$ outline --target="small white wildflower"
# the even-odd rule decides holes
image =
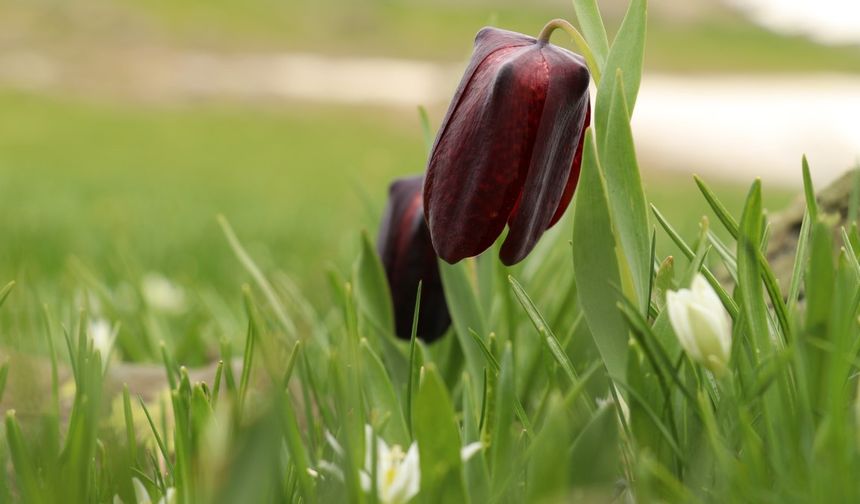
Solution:
[[[90,321],[88,328],[88,332],[95,350],[98,350],[101,356],[103,364],[106,366],[109,358],[116,338],[116,334],[110,323],[104,319],[99,318]]]
[[[183,289],[162,275],[157,273],[148,273],[143,277],[141,286],[143,295],[146,302],[149,306],[159,311],[172,314],[182,313],[186,307],[186,296]]]
[[[413,442],[405,454],[399,445],[388,446],[384,441],[373,434],[372,428],[368,425],[365,430],[367,442],[366,446],[365,469],[361,474],[361,485],[366,492],[371,490],[371,480],[373,455],[371,451],[375,445],[377,451],[376,482],[379,500],[384,504],[402,504],[408,502],[418,493],[420,486],[420,470],[418,446]]]
[[[683,289],[667,292],[667,306],[670,322],[682,347],[689,356],[709,369],[717,376],[725,372],[730,357],[731,345],[731,320],[717,294],[701,274],[696,274],[690,289]]]
[[[480,442],[473,442],[461,448],[460,454],[462,462],[466,462],[483,449],[483,444]]]
[[[148,493],[142,482],[138,478],[134,477],[132,479],[132,484],[134,491],[136,504],[151,504],[152,502]],[[176,502],[175,488],[167,488],[166,493],[158,502],[157,504],[175,504]],[[116,494],[113,499],[113,504],[123,504],[123,501]]]

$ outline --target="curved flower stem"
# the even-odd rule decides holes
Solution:
[[[596,85],[600,83],[601,73],[593,54],[582,34],[570,23],[563,19],[553,19],[547,23],[541,31],[537,38],[538,42],[543,43],[548,43],[551,35],[555,30],[560,28],[569,34],[585,59]]]

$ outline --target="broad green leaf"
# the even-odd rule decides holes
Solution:
[[[468,260],[461,261],[453,266],[439,259],[440,272],[446,300],[456,334],[466,360],[466,366],[471,376],[481,376],[483,372],[483,366],[484,358],[477,344],[469,333],[470,328],[483,338],[488,336],[483,314],[472,284],[469,279],[467,270]]]
[[[445,502],[467,502],[462,465],[460,456],[461,444],[459,429],[451,400],[442,380],[434,366],[428,365],[423,370],[421,381],[416,399],[415,418],[415,434],[419,449],[421,473],[421,496],[423,501],[428,503]]]
[[[589,46],[600,69],[603,69],[609,49],[608,39],[604,24],[596,0],[573,0],[573,5],[579,25],[582,31],[584,37]]]
[[[361,343],[361,350],[363,363],[364,379],[368,394],[371,417],[379,419],[386,418],[382,436],[390,442],[406,446],[410,438],[400,405],[390,378],[378,356],[373,351],[368,342],[364,339]]]
[[[608,405],[598,410],[574,442],[571,455],[572,467],[571,476],[576,486],[597,487],[610,484],[619,477],[618,457],[611,451],[607,447],[616,445],[618,434],[618,421],[616,408],[612,405]]]
[[[834,351],[828,353],[829,362],[826,368],[828,375],[821,393],[827,399],[833,418],[838,418],[841,411],[848,409],[850,390],[845,384],[849,382],[853,362],[841,356],[856,355],[858,342],[857,319],[858,297],[860,293],[858,289],[858,276],[844,250],[839,258],[833,288],[832,304],[830,312],[829,328],[830,342]],[[834,428],[844,429],[842,422],[835,422]]]
[[[497,273],[497,269],[501,263],[498,259],[497,249],[495,246],[479,256],[475,259],[477,278],[478,296],[482,313],[490,314],[492,307],[495,294],[495,286]]]
[[[595,128],[597,132],[598,143],[601,147],[600,152],[604,152],[602,147],[609,137],[607,128],[610,113],[611,99],[616,87],[616,80],[623,79],[623,88],[628,109],[627,113],[632,115],[641,81],[645,43],[647,12],[647,0],[631,0],[625,17],[609,51],[602,74],[602,79],[598,87],[595,108]],[[617,74],[621,70],[621,77]]]
[[[529,448],[527,490],[528,502],[565,502],[564,498],[569,491],[569,487],[571,475],[571,459],[569,452],[571,445],[569,421],[561,398],[554,394],[550,399],[549,412],[540,432],[533,443]]]
[[[404,345],[394,337],[394,319],[391,295],[382,263],[366,232],[361,234],[361,251],[354,267],[354,296],[358,311],[363,315],[363,319],[370,325],[360,332],[363,336],[367,337],[376,352],[380,352],[393,381],[400,383],[406,382],[408,377],[408,361]]]
[[[360,311],[378,328],[393,334],[394,322],[393,309],[390,292],[382,263],[366,232],[361,233],[361,250],[354,270],[355,297]]]
[[[651,273],[650,234],[647,205],[637,162],[622,80],[618,79],[612,97],[607,127],[607,137],[599,149],[600,167],[605,180],[613,225],[631,275],[635,292],[632,299],[644,314],[649,302],[649,289]]]
[[[806,276],[806,331],[824,337],[832,305],[832,297],[834,278],[833,249],[831,229],[825,224],[821,222],[813,224],[808,274]]]
[[[617,306],[621,282],[607,194],[590,128],[585,135],[582,166],[574,209],[573,250],[573,265],[576,282],[580,291],[589,293],[579,298],[589,328],[605,365],[611,376],[623,379],[626,374],[628,342],[627,327]]]

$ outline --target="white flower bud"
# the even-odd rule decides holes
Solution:
[[[681,345],[690,358],[700,363],[717,375],[722,374],[726,369],[729,360],[731,348],[731,320],[717,294],[701,274],[696,274],[690,289],[683,289],[667,292],[667,306],[670,322]]]

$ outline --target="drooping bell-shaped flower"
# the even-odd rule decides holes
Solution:
[[[439,130],[429,159],[424,190],[425,211],[434,247],[440,257],[450,263],[479,254],[492,245],[507,225],[509,232],[501,248],[500,257],[506,265],[517,263],[529,253],[545,230],[560,219],[571,200],[579,176],[584,132],[589,120],[590,106],[588,92],[590,75],[583,57],[547,42],[552,29],[549,25],[538,38],[494,28],[484,28],[477,35],[472,56]]]
[[[731,319],[716,292],[701,274],[697,274],[692,283],[691,288],[667,292],[666,306],[671,324],[682,347],[691,359],[705,366],[718,376],[724,373],[729,361],[731,349]]]
[[[430,342],[442,336],[451,323],[441,282],[437,258],[424,217],[422,189],[423,176],[415,176],[394,181],[389,187],[389,201],[382,220],[377,246],[386,274],[393,300],[396,335],[404,339],[410,339],[418,285],[422,281],[422,289],[417,334],[422,340]]]

